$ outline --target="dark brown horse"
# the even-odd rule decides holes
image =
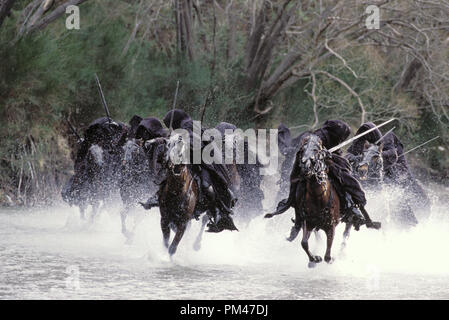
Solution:
[[[317,135],[309,135],[305,139],[301,148],[301,160],[299,164],[306,183],[305,194],[303,205],[304,210],[303,237],[301,243],[302,247],[309,257],[309,267],[313,267],[317,263],[322,261],[322,257],[313,255],[309,250],[308,240],[312,231],[321,229],[326,233],[327,239],[327,247],[324,259],[329,263],[332,261],[331,250],[335,233],[335,229],[340,219],[340,203],[338,195],[334,187],[328,177],[328,167],[326,163],[329,159],[328,154],[322,145],[321,141]]]
[[[159,199],[159,203],[161,218],[161,228],[163,235],[164,244],[168,249],[170,255],[174,254],[185,232],[189,222],[194,218],[194,214],[199,198],[199,187],[197,181],[191,171],[190,164],[182,163],[183,156],[188,146],[181,140],[179,135],[174,135],[169,140],[165,159],[167,168],[166,179],[160,191]],[[175,232],[175,236],[171,244],[169,244],[171,230]],[[208,219],[203,219],[203,225],[201,231],[202,232]],[[199,246],[198,239],[194,246]]]

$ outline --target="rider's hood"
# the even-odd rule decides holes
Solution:
[[[403,145],[397,136],[392,132],[390,132],[383,138],[384,148],[383,147],[384,152],[391,150],[395,150],[395,151],[397,155],[397,160],[391,162],[387,160],[389,159],[384,159],[384,168],[387,169],[391,166],[394,165],[399,169],[406,171],[408,171],[408,164],[404,155],[403,156],[404,150],[404,149]]]
[[[349,146],[348,152],[352,154],[357,155],[361,154],[363,151],[365,141],[367,141],[371,143],[374,143],[382,137],[382,136],[381,132],[377,129],[376,129],[371,132],[358,139],[355,140],[350,147]],[[356,135],[360,134],[364,132],[375,127],[375,124],[371,122],[366,122],[368,123],[365,123],[357,130]]]
[[[278,147],[280,152],[285,156],[288,152],[290,148],[292,143],[291,134],[289,128],[282,123],[278,126]]]
[[[122,129],[120,125],[116,121],[110,120],[106,117],[102,117],[95,120],[89,125],[85,132],[85,139],[91,143],[97,143],[98,141],[102,141],[113,140],[114,136],[121,133]]]
[[[221,133],[224,138],[225,132],[226,134],[225,130],[236,130],[237,128],[236,126],[230,123],[225,122],[221,122],[214,128],[216,129]]]
[[[166,137],[168,134],[167,130],[163,128],[163,126],[159,119],[153,117],[149,117],[142,120],[141,121],[138,126],[136,130],[136,138],[139,139],[141,138],[145,140],[150,140],[159,137]]]
[[[348,124],[340,120],[327,120],[320,129],[316,130],[314,133],[320,137],[322,141],[324,146],[327,150],[339,144],[347,139],[351,133],[351,130]]]
[[[170,123],[175,131],[177,129],[183,128],[191,122],[192,120],[188,114],[184,111],[179,109],[173,109],[167,113],[163,119],[163,121],[167,128],[170,128]]]
[[[130,120],[129,122],[130,128],[128,136],[130,139],[135,138],[137,129],[140,123],[143,119],[139,116],[138,115],[134,115]]]

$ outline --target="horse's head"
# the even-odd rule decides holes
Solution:
[[[375,179],[381,179],[383,174],[383,157],[382,159],[383,142],[379,145],[371,144],[367,141],[364,146],[363,154],[362,159],[357,166],[357,173],[360,179],[360,180]]]
[[[128,140],[123,147],[123,156],[122,165],[127,168],[136,167],[142,168],[146,167],[147,163],[147,158],[144,151],[142,147],[137,143],[133,140]]]
[[[311,179],[309,178],[315,177],[319,184],[323,184],[327,179],[328,168],[326,164],[327,155],[327,151],[322,145],[322,141],[318,136],[314,135],[310,135],[305,138],[300,150],[301,156],[300,167],[306,179]]]
[[[181,174],[184,167],[188,162],[189,160],[188,156],[189,146],[188,142],[183,135],[179,134],[173,134],[169,139],[167,145],[167,151],[165,155],[165,162],[167,167],[173,174],[177,176]]]

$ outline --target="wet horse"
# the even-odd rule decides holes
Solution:
[[[182,139],[180,135],[174,135],[169,139],[166,152],[165,161],[167,169],[166,172],[166,179],[162,186],[159,196],[159,203],[161,218],[161,227],[164,244],[168,249],[169,254],[173,255],[176,251],[189,223],[194,217],[195,210],[199,199],[199,185],[192,172],[190,164],[182,163],[182,160],[188,146]],[[171,231],[176,232],[171,244],[169,244]],[[207,220],[203,220],[203,227]]]
[[[328,167],[326,163],[329,159],[327,151],[323,148],[322,143],[319,137],[313,134],[306,137],[301,148],[301,159],[299,163],[301,172],[305,180],[305,193],[303,205],[304,212],[303,233],[301,244],[309,259],[309,267],[313,267],[317,263],[322,261],[322,257],[313,255],[309,249],[308,240],[313,230],[323,230],[327,238],[327,246],[324,260],[329,263],[332,262],[331,251],[336,227],[340,219],[340,201],[337,192],[328,177]],[[296,199],[297,204],[298,206],[298,199]]]
[[[95,144],[90,146],[84,160],[80,165],[74,176],[70,179],[69,183],[72,183],[67,188],[66,197],[70,197],[74,204],[79,205],[81,219],[85,220],[85,212],[90,204],[93,210],[90,217],[90,222],[92,222],[98,213],[101,199],[105,198],[105,188],[102,182],[102,179],[104,175],[104,166],[105,162],[103,149],[99,145]]]

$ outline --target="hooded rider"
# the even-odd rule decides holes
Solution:
[[[213,163],[208,165],[202,161],[200,164],[194,164],[192,160],[192,171],[200,187],[201,197],[206,199],[210,210],[215,219],[215,222],[211,221],[208,225],[208,232],[220,232],[226,229],[231,230],[237,230],[231,217],[233,213],[232,209],[237,201],[230,187],[231,183],[228,172],[224,164]],[[167,113],[163,119],[164,124],[168,127],[174,129],[185,129],[189,134],[190,138],[191,158],[194,153],[193,149],[195,145],[193,141],[195,132],[193,127],[194,125],[193,121],[187,113],[179,109],[173,109]],[[157,206],[158,202],[156,198],[152,198],[143,206],[146,208]],[[201,151],[207,143],[203,142],[200,136],[194,139],[200,139],[201,143]],[[201,128],[201,135],[205,129]]]
[[[255,164],[249,163],[251,150],[249,148],[248,141],[243,141],[244,163],[237,164],[236,167],[241,180],[239,192],[239,206],[241,211],[245,213],[246,218],[250,218],[251,215],[258,214],[263,211],[263,207],[262,202],[264,198],[264,194],[261,188],[262,176],[260,173],[260,169],[262,166],[257,156],[255,156]],[[223,140],[223,151],[226,147],[225,138],[226,130],[234,132],[237,128],[235,125],[225,122],[220,122],[215,128],[222,134]],[[236,158],[236,149],[233,149],[234,154]],[[224,161],[224,153],[223,155],[223,163]]]
[[[344,205],[342,210],[344,214],[342,221],[349,221],[353,223],[357,231],[361,225],[366,224],[368,228],[375,228],[365,209],[366,201],[365,194],[361,187],[359,182],[352,176],[349,162],[341,156],[342,152],[340,149],[332,153],[332,159],[329,163],[329,176],[335,185],[341,201]],[[347,139],[351,132],[350,127],[344,122],[340,120],[327,120],[320,129],[312,132],[321,139],[324,148],[329,149],[336,146]],[[290,190],[289,197],[279,202],[276,212],[271,215],[275,215],[283,213],[293,206],[295,206],[295,200],[298,196],[301,202],[304,200],[305,190],[305,183],[304,178],[301,174],[297,155],[290,178]],[[289,240],[293,240],[297,235],[302,225],[304,214],[302,204],[299,204],[299,209]],[[364,212],[363,216],[360,210]]]

